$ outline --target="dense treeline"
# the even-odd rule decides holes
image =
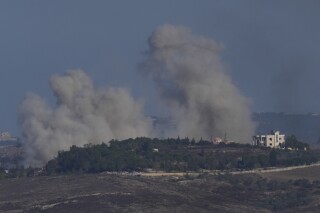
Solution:
[[[163,139],[137,138],[120,141],[114,140],[110,141],[110,145],[105,144],[95,145],[86,145],[83,147],[72,146],[69,151],[61,151],[56,158],[48,162],[45,168],[48,174],[59,173],[66,173],[83,172],[94,173],[106,171],[140,171],[145,169],[149,169],[167,171],[188,171],[211,170],[240,169],[246,169],[261,168],[273,166],[286,166],[308,164],[319,161],[320,157],[320,153],[316,151],[308,150],[309,151],[273,149],[233,143],[216,145],[204,140],[197,141],[186,139]]]
[[[295,135],[291,135],[287,137],[286,140],[284,147],[287,148],[295,149],[300,150],[306,150],[304,149],[308,150],[309,148],[309,144],[298,140]]]

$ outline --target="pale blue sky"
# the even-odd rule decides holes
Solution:
[[[222,56],[228,72],[232,75],[234,81],[244,94],[252,100],[253,110],[257,112],[276,111],[305,113],[320,111],[320,92],[319,88],[320,72],[320,47],[319,43],[320,33],[320,0],[277,0],[269,1],[247,0],[223,0],[219,1],[209,0],[164,0],[160,1],[140,0],[131,1],[65,0],[44,1],[40,0],[17,1],[11,0],[1,0],[0,8],[0,131],[8,130],[19,136],[20,130],[17,124],[16,111],[26,92],[31,91],[44,97],[54,104],[54,99],[48,85],[48,79],[54,73],[63,73],[66,69],[82,68],[101,86],[122,86],[130,88],[135,97],[146,99],[146,114],[162,114],[161,105],[157,101],[151,80],[138,75],[136,65],[144,59],[142,52],[147,49],[147,39],[153,29],[162,24],[175,24],[184,25],[192,29],[195,33],[212,38],[222,43],[225,48]]]

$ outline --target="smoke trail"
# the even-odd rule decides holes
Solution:
[[[211,135],[222,136],[226,133],[229,139],[239,142],[250,142],[252,136],[254,132],[255,126],[252,121],[247,99],[243,96],[240,93],[224,70],[219,54],[222,49],[221,45],[212,40],[192,34],[187,28],[180,26],[165,25],[156,29],[149,38],[149,45],[148,58],[141,66],[142,71],[151,74],[156,84],[161,97],[169,107],[177,123],[177,131],[173,133],[171,131],[171,136],[185,136],[198,138],[203,137],[209,139]]]
[[[32,165],[41,166],[56,155],[59,150],[67,150],[70,146],[75,145],[81,146],[85,144],[107,142],[112,138],[123,139],[140,136],[149,136],[151,133],[151,121],[144,116],[142,112],[142,104],[134,101],[127,89],[119,88],[98,89],[94,87],[93,82],[83,71],[78,70],[76,71],[69,71],[64,75],[56,75],[52,77],[50,81],[52,89],[57,99],[57,104],[56,108],[52,108],[40,97],[34,94],[28,94],[26,98],[22,103],[19,109],[19,122],[22,128],[23,136],[27,153],[28,163]]]

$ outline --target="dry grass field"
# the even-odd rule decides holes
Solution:
[[[107,212],[213,212],[269,212],[269,210],[249,205],[231,197],[226,197],[218,191],[213,189],[218,186],[213,180],[209,182],[202,180],[183,180],[179,181],[175,178],[171,177],[153,178],[124,175],[95,174],[97,175],[69,175],[49,177],[16,178],[0,180],[0,211],[3,212]],[[204,184],[211,187],[202,187],[203,182]]]
[[[320,182],[313,183],[312,181],[320,180],[320,165],[303,168],[299,168],[286,171],[270,171],[263,173],[232,172],[190,173],[169,173],[165,172],[143,173],[119,173],[81,174],[11,178],[0,179],[0,212],[16,213],[21,212],[128,212],[181,212],[185,213],[192,212],[232,212],[236,213],[249,212],[318,212],[320,207]],[[12,154],[19,153],[11,149],[1,149],[0,154]],[[234,152],[231,148],[227,151]],[[296,179],[308,179],[302,181]]]
[[[305,182],[292,183],[270,180],[255,174],[232,175],[228,174],[215,176],[211,175],[189,176],[173,176],[159,177],[137,176],[129,174],[121,175],[102,173],[100,174],[88,174],[13,178],[0,180],[0,212],[118,212],[181,212],[185,213],[192,212],[233,212],[237,213],[248,212],[317,212],[320,206],[320,184],[307,184],[305,188]],[[269,177],[274,174],[268,173]]]
[[[275,172],[261,173],[261,176],[272,179],[274,179],[286,181],[292,179],[307,179],[311,181],[314,181],[319,180],[320,182],[320,165],[318,165],[316,166],[309,167],[303,168],[299,168],[287,171],[279,171]]]

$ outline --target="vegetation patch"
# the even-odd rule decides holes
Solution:
[[[178,172],[215,170],[248,170],[257,168],[294,166],[314,163],[320,161],[320,152],[316,150],[296,150],[274,149],[233,143],[229,144],[214,144],[208,141],[201,140],[196,142],[187,138],[183,139],[153,139],[143,138],[130,139],[121,141],[112,140],[109,145],[105,144],[95,145],[86,145],[83,147],[72,146],[69,151],[62,151],[52,160],[48,162],[45,168],[47,174],[66,173],[95,173],[107,171],[130,171],[155,171]]]

